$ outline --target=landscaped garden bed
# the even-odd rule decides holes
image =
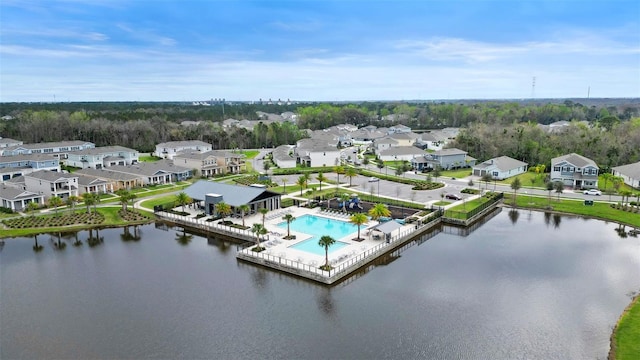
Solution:
[[[137,212],[126,210],[128,211],[119,210],[118,214],[124,221],[131,222],[137,222],[149,220],[150,218],[147,216]]]
[[[31,228],[54,227],[76,225],[84,224],[93,225],[103,224],[105,218],[102,214],[95,212],[90,213],[82,213],[62,214],[58,216],[26,216],[18,218],[5,220],[3,222],[7,227],[17,229]]]

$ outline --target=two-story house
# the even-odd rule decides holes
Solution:
[[[294,155],[294,146],[288,145],[282,145],[275,148],[272,153],[272,161],[280,168],[296,168],[296,159]]]
[[[23,211],[26,207],[28,203],[33,202],[39,205],[43,205],[44,201],[43,195],[38,194],[24,190],[19,188],[7,186],[3,184],[0,184],[0,206],[10,209],[14,211]]]
[[[551,159],[551,167],[550,180],[553,182],[560,181],[566,186],[570,186],[574,188],[585,189],[598,188],[598,174],[599,168],[594,161],[578,154],[572,153]]]
[[[224,169],[218,164],[218,158],[212,151],[202,152],[183,151],[176,154],[173,159],[173,164],[196,170],[201,176],[208,177],[223,173]]]
[[[446,149],[438,150],[432,153],[428,153],[423,156],[417,157],[411,160],[411,163],[414,169],[420,171],[438,168],[445,170],[460,168],[471,167],[475,165],[476,159],[468,155],[467,152],[456,148],[448,148]]]
[[[75,175],[51,171],[43,170],[24,175],[24,180],[25,190],[42,195],[47,199],[56,196],[66,200],[69,196],[78,196],[78,177]]]
[[[115,165],[130,165],[138,163],[139,157],[138,151],[120,146],[106,146],[104,147],[100,147],[81,150],[68,153],[65,162],[66,165],[79,168],[93,168],[98,169]]]
[[[173,159],[176,153],[183,151],[197,151],[204,152],[212,150],[212,145],[198,140],[188,140],[184,141],[174,141],[162,143],[156,145],[156,149],[154,153],[155,156],[168,159]]]
[[[23,144],[0,149],[2,156],[11,156],[23,154],[53,154],[54,156],[62,159],[66,158],[68,152],[82,150],[95,147],[94,143],[83,141],[63,141],[61,142],[50,142],[30,144]]]
[[[40,170],[60,171],[60,164],[59,159],[51,155],[37,154],[20,154],[22,155],[8,156],[0,156],[0,183],[16,177]]]
[[[192,168],[188,168],[176,165],[170,160],[165,159],[155,162],[143,162],[133,165],[117,165],[106,168],[110,171],[133,175],[142,178],[144,185],[167,184],[185,180],[191,177]]]
[[[334,143],[327,143],[326,141],[314,139],[302,139],[297,142],[295,153],[296,152],[297,163],[310,167],[333,166],[339,163],[340,159],[340,152],[337,146],[337,141]]]
[[[238,174],[239,173],[246,170],[246,166],[245,155],[240,153],[235,153],[231,151],[221,150],[212,150],[211,153],[217,158],[217,162],[218,166],[222,169],[224,173]]]
[[[472,174],[475,176],[481,177],[487,174],[491,175],[492,179],[499,180],[503,180],[526,172],[529,164],[507,156],[501,156],[496,158],[490,159],[472,167]]]
[[[614,176],[619,176],[623,178],[624,183],[632,187],[640,189],[640,162],[618,166],[611,169]]]

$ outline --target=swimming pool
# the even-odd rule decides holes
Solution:
[[[317,244],[321,236],[328,235],[337,240],[352,234],[357,233],[358,229],[356,225],[343,221],[320,217],[313,215],[304,215],[295,219],[290,225],[290,230],[312,235],[311,238],[289,247],[295,249],[304,251],[319,255],[325,255],[325,249]],[[350,244],[344,242],[336,241],[337,242],[328,248],[330,253]],[[287,226],[287,222],[282,222],[276,225],[286,230]]]

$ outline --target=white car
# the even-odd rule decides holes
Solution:
[[[370,177],[368,181],[369,182],[377,182],[380,180],[376,177]]]
[[[585,195],[591,195],[600,196],[602,194],[601,191],[600,191],[596,189],[588,189],[590,190],[586,190],[582,193]]]

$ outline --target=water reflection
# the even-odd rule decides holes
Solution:
[[[137,226],[133,226],[133,233],[131,233],[130,228],[130,226],[127,226],[123,227],[123,232],[120,236],[122,241],[126,242],[133,241],[139,241],[141,238],[141,236],[138,229],[140,227],[136,225]]]
[[[516,224],[518,220],[520,215],[518,210],[514,208],[513,208],[509,210],[508,215],[511,222],[514,226]]]
[[[318,307],[322,312],[330,317],[335,316],[336,312],[336,306],[334,300],[332,296],[332,287],[318,286],[315,291],[316,295],[316,299]]]
[[[553,225],[554,229],[558,229],[560,226],[562,219],[562,215],[558,214],[553,214],[552,218],[553,222]]]

